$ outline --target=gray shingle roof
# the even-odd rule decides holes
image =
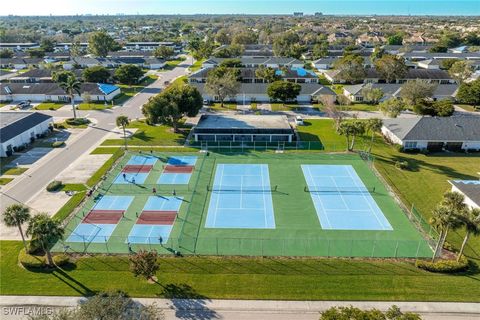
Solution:
[[[453,116],[451,117],[430,117],[408,118],[385,119],[383,122],[385,127],[387,128],[401,140],[410,141],[480,141],[480,116]]]
[[[480,181],[478,180],[451,180],[448,182],[457,188],[470,199],[475,203],[480,206]]]
[[[308,83],[306,84],[298,84],[301,86],[301,90],[300,95],[304,95],[325,94],[336,95],[334,91],[326,87],[316,83]],[[241,83],[240,85],[239,94],[267,94],[267,88],[269,84],[267,83]],[[199,90],[202,95],[206,92],[204,91],[205,83],[191,83],[190,85],[194,86]]]
[[[0,142],[2,143],[7,141],[13,138],[35,126],[47,120],[52,120],[52,117],[38,112],[2,112],[2,115],[0,125]]]

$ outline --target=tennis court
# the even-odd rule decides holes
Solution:
[[[177,211],[179,210],[182,203],[183,199],[182,197],[174,197],[154,196],[150,196],[144,206],[143,211]]]
[[[167,165],[163,169],[163,171],[158,180],[156,184],[169,184],[176,185],[174,184],[183,185],[188,184],[192,175],[195,165],[197,161],[198,157],[194,156],[176,156],[168,158]]]
[[[195,166],[195,165],[197,161],[198,157],[194,156],[171,156],[173,157],[169,157],[167,164],[167,165],[178,166]]]
[[[351,165],[302,165],[302,170],[307,183],[307,187],[306,191],[309,191],[312,199],[321,225],[323,229],[349,230],[392,230],[392,227],[370,194],[374,190],[368,190]]]
[[[134,172],[136,173],[124,172],[120,172],[113,182],[115,184],[128,184],[132,183],[139,184],[143,184],[147,178],[149,174],[150,173]]]
[[[171,232],[173,225],[155,225],[139,224],[135,224],[132,228],[127,238],[127,242],[134,244],[161,244],[167,242]]]
[[[274,229],[275,224],[269,174],[268,165],[264,164],[217,164],[214,182],[212,189],[205,227],[208,228],[251,228]]]
[[[121,210],[126,211],[132,202],[134,198],[133,196],[102,196],[99,201],[95,204],[93,209],[96,210]]]
[[[134,155],[128,160],[127,165],[144,166],[154,166],[158,159],[156,157],[147,155]]]
[[[116,224],[100,224],[80,223],[66,240],[68,242],[100,243],[107,242],[110,237],[116,226]]]

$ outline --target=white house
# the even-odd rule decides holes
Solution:
[[[12,155],[16,148],[32,142],[53,128],[53,117],[37,112],[1,112],[0,131],[0,157],[6,157]]]
[[[452,185],[451,191],[458,192],[464,195],[465,198],[464,203],[470,208],[480,208],[480,180],[451,180],[447,181]]]
[[[382,133],[389,141],[402,146],[404,150],[455,151],[480,151],[480,116],[453,116],[451,117],[424,117],[387,119],[383,120]]]

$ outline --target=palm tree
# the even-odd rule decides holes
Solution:
[[[459,261],[464,251],[466,245],[471,235],[475,235],[476,236],[480,235],[480,208],[471,208],[473,209],[463,211],[464,214],[459,216],[460,222],[465,226],[466,232],[462,245],[457,257],[457,261]]]
[[[125,150],[127,150],[127,142],[126,131],[126,127],[129,123],[129,120],[127,116],[121,115],[116,118],[116,124],[119,128],[121,126],[123,129],[125,144]]]
[[[366,123],[366,130],[371,133],[371,140],[368,152],[370,153],[373,145],[375,134],[381,130],[383,123],[381,119],[375,118],[371,118],[373,119],[368,119]]]
[[[64,89],[66,91],[70,98],[72,104],[74,119],[76,119],[76,111],[74,97],[75,93],[78,93],[80,96],[80,87],[81,83],[73,76],[69,76],[65,82],[63,82],[59,83],[60,87]]]
[[[453,212],[451,213],[458,215],[460,214],[467,208],[465,202],[464,204],[465,199],[464,195],[458,192],[452,191],[447,191],[443,196],[443,198],[441,202],[441,205],[446,207],[447,208]]]
[[[449,230],[459,228],[459,222],[457,217],[451,209],[442,205],[438,205],[433,211],[430,223],[440,232],[437,244],[432,258],[433,263],[438,254],[442,249],[448,234]]]
[[[46,213],[42,213],[33,217],[30,221],[27,230],[27,235],[31,236],[32,241],[37,241],[40,245],[47,256],[47,261],[49,266],[53,266],[53,261],[52,256],[50,250],[50,245],[55,241],[62,237],[64,233],[64,229],[60,226],[60,222],[56,220],[49,217]]]
[[[22,225],[30,219],[30,213],[29,208],[23,205],[19,204],[13,204],[6,208],[3,214],[3,220],[6,226],[11,227],[17,226],[19,230],[26,252],[27,251],[27,247],[25,239],[22,228]]]

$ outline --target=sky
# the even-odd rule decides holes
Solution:
[[[164,0],[34,0],[19,0],[15,1],[2,1],[0,15],[65,15],[88,14],[187,14],[290,14],[297,11],[307,14],[312,14],[316,12],[321,12],[325,14],[348,15],[447,15],[480,15],[480,0],[296,0]]]

